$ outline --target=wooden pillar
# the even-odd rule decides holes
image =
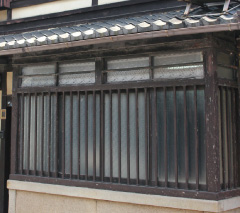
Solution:
[[[205,57],[205,104],[206,112],[205,116],[206,122],[206,132],[205,136],[206,144],[206,152],[207,174],[207,186],[209,192],[218,192],[221,190],[220,177],[220,161],[219,138],[219,123],[218,94],[217,71],[217,61],[216,50],[212,48],[206,50],[204,57]]]
[[[18,82],[17,77],[18,68],[14,66],[13,71],[13,88],[12,93],[13,91],[12,100],[12,117],[11,136],[11,169],[10,174],[16,174],[17,170],[17,149],[17,140],[18,134],[17,136],[18,124],[18,103],[16,90]]]

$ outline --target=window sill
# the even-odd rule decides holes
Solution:
[[[181,198],[175,197],[171,197],[156,195],[149,195],[133,193],[112,191],[108,190],[93,189],[87,188],[74,187],[57,185],[28,182],[8,180],[7,186],[10,191],[10,198],[11,205],[14,205],[16,193],[16,191],[20,191],[40,193],[70,197],[91,199],[94,200],[101,200],[115,202],[132,204],[139,205],[143,205],[159,207],[171,208],[178,209],[191,210],[211,212],[222,212],[234,209],[240,208],[240,196],[238,197],[228,199],[219,201],[213,201],[197,199]]]

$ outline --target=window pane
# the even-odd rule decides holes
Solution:
[[[154,66],[157,68],[154,68],[154,78],[157,79],[163,79],[168,78],[166,79],[187,78],[191,78],[200,79],[204,77],[203,64],[202,65],[203,59],[203,57],[201,52],[196,52],[198,53],[188,53],[178,54],[166,55],[158,56],[154,57]]]
[[[144,67],[148,67],[149,65],[149,59],[150,58],[147,57],[143,58],[135,58],[116,60],[111,60],[107,62],[108,70],[107,77],[107,81],[110,82],[133,81],[140,80],[145,80],[150,78],[149,73],[149,69],[147,68],[142,68]]]
[[[53,65],[41,65],[37,66],[31,66],[23,67],[22,71],[22,75],[26,76],[29,75],[41,75],[54,74],[55,72],[55,66]]]
[[[49,95],[36,95],[38,96],[33,95],[29,96],[24,96],[24,107],[25,105],[24,114],[24,139],[23,143],[24,149],[24,156],[23,169],[35,170],[35,164],[36,166],[36,170],[40,171],[43,168],[43,172],[52,172],[56,171],[55,157],[56,135],[56,107],[55,109],[56,101],[56,96],[51,94],[51,105],[49,105]],[[48,159],[50,157],[50,164],[49,166]],[[49,108],[50,110],[51,115],[49,115]],[[42,105],[44,99],[44,106]],[[50,123],[50,128],[48,127]],[[36,162],[34,161],[36,157]],[[37,129],[37,132],[34,130]],[[43,113],[42,108],[44,111]]]
[[[95,70],[95,62],[85,62],[81,63],[77,63],[61,64],[59,66],[59,73],[63,73],[76,72],[93,71]]]
[[[59,67],[59,74],[60,72],[59,81],[59,85],[66,85],[85,84],[91,84],[95,82],[95,62],[86,62],[82,63],[78,63],[66,64],[61,64]]]
[[[162,55],[154,57],[154,66],[171,65],[176,65],[186,63],[194,63],[203,62],[203,56],[201,52],[196,52],[198,53],[186,53],[176,54]]]
[[[149,69],[138,69],[140,70],[123,71],[117,71],[109,72],[108,74],[107,81],[110,82],[121,82],[130,81],[145,80],[149,79]]]
[[[154,69],[154,78],[157,79],[169,79],[184,78],[188,78],[201,79],[204,77],[203,74],[203,65],[185,65],[183,66],[173,66],[158,68]]]
[[[42,66],[31,66],[23,67],[22,72],[22,79],[21,86],[24,87],[28,87],[47,86],[52,86],[56,85],[56,76],[52,75],[55,73],[55,66],[53,65],[46,65]],[[39,76],[34,76],[34,75],[38,75]]]
[[[143,57],[145,58],[134,58],[122,59],[114,60],[110,60],[107,62],[107,66],[108,70],[115,69],[122,69],[133,68],[144,67],[148,67],[149,65],[149,58],[147,57]]]
[[[236,70],[235,70],[230,66],[235,66],[236,62],[235,64],[234,58],[235,58],[234,54],[228,54],[220,52],[218,52],[217,57],[217,62],[218,64],[217,69],[217,73],[219,78],[223,78],[233,80],[237,79],[236,78]]]

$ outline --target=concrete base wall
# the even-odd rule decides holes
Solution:
[[[61,213],[69,213],[67,212],[76,213],[158,213],[162,212],[177,213],[196,213],[200,211],[182,210],[170,208],[164,208],[151,206],[121,203],[107,201],[103,201],[87,199],[70,197],[51,195],[39,193],[25,192],[18,191],[16,197],[16,213],[56,213],[54,212]]]
[[[9,213],[57,213],[107,213],[158,213],[162,212],[177,213],[190,213],[217,212],[240,213],[240,197],[219,201],[212,201],[181,198],[159,196],[153,195],[147,195],[132,193],[119,192],[104,190],[73,187],[55,185],[15,181],[8,181],[9,195]]]

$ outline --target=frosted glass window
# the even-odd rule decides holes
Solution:
[[[219,78],[222,78],[232,80],[236,78],[235,73],[235,71],[233,69],[225,67],[219,66],[217,68],[217,73]]]
[[[41,75],[54,74],[55,72],[55,66],[51,64],[52,65],[45,65],[31,66],[23,67],[22,71],[22,75],[26,76],[27,75]]]
[[[59,76],[59,85],[68,85],[85,84],[90,84],[95,83],[95,73],[93,72],[89,73],[77,74],[66,75],[63,75]]]
[[[223,183],[227,187],[228,183],[229,180],[232,184],[234,181],[234,163],[233,163],[236,159],[236,154],[234,153],[234,149],[236,149],[236,139],[233,133],[238,131],[236,125],[235,126],[236,120],[236,118],[232,115],[237,112],[237,108],[233,104],[236,99],[238,95],[237,89],[234,89],[226,87],[220,87],[219,90],[219,101],[218,99],[219,107],[219,129],[221,133],[219,136],[219,140],[220,150],[219,148],[221,158],[220,159],[220,167],[221,183]]]
[[[23,153],[23,170],[34,170],[36,164],[36,170],[46,172],[56,172],[56,167],[54,159],[55,158],[56,134],[56,95],[51,95],[51,104],[49,101],[49,95],[36,95],[38,96],[33,95],[29,96],[30,95],[22,97],[21,96],[20,103],[24,105],[24,115],[23,120],[21,128],[24,128],[24,132],[20,134],[21,141],[23,139],[22,143],[24,148]],[[48,156],[50,159],[50,166],[48,160]],[[34,161],[36,157],[36,162]],[[37,131],[34,130],[37,129]]]
[[[59,103],[60,107],[59,114],[59,124],[60,122],[59,131],[59,153],[62,153],[63,147],[64,145],[65,155],[65,159],[64,164],[65,174],[69,175],[72,171],[72,175],[86,175],[86,149],[87,151],[88,166],[87,168],[89,176],[93,176],[93,159],[94,152],[93,148],[94,144],[94,129],[96,137],[95,139],[96,147],[96,176],[100,176],[100,163],[99,159],[100,153],[100,95],[96,93],[95,100],[95,109],[94,106],[94,98],[93,94],[88,94],[87,97],[84,93],[82,94],[75,93],[72,94],[72,106],[71,103],[71,97],[69,93],[65,95],[65,104],[63,101],[63,97],[61,94],[59,97]],[[62,136],[63,126],[62,122],[63,122],[63,106],[64,103],[65,108],[65,118],[64,116],[65,124],[65,136],[64,141]],[[60,161],[60,171],[62,171],[62,161]],[[71,109],[73,112],[73,116],[71,119]],[[95,127],[93,124],[95,119]],[[95,113],[96,118],[93,117]],[[86,136],[87,138],[87,144],[86,141]],[[85,125],[87,121],[87,126]],[[72,168],[70,167],[72,164]]]
[[[185,183],[186,179],[185,157],[186,153],[185,146],[185,140],[188,139],[188,150],[187,150],[189,158],[188,164],[189,164],[188,170],[189,174],[189,183],[196,183],[196,172],[195,167],[196,163],[195,155],[196,157],[195,150],[196,141],[195,134],[195,129],[198,129],[199,159],[198,163],[199,167],[199,180],[202,185],[206,184],[206,146],[204,138],[205,121],[204,117],[205,113],[204,102],[204,87],[197,87],[197,96],[196,98],[197,112],[195,112],[195,107],[194,88],[189,86],[186,90],[186,109],[187,136],[184,130],[185,126],[184,115],[185,108],[184,99],[184,91],[182,87],[176,87],[176,100],[174,100],[174,88],[168,87],[165,92],[163,88],[156,89],[156,97],[157,111],[155,117],[155,112],[156,108],[154,102],[155,97],[153,89],[150,92],[151,102],[150,109],[152,113],[152,117],[150,117],[152,128],[149,130],[152,136],[149,147],[151,147],[152,157],[150,158],[150,162],[152,169],[150,172],[152,181],[155,181],[156,153],[157,155],[158,180],[161,184],[165,182],[165,159],[167,159],[168,182],[173,183],[175,182],[175,176],[178,175],[178,183]],[[177,148],[177,165],[174,163],[176,162],[175,155],[175,133],[177,136],[176,140]],[[158,149],[156,151],[155,138],[157,134],[157,145]],[[175,130],[174,117],[176,114],[176,133]],[[178,173],[176,175],[175,171],[176,165],[178,169]],[[197,122],[195,119],[195,113],[197,114]],[[166,129],[166,139],[165,136],[165,127]],[[167,147],[164,146],[166,141]],[[155,129],[155,124],[158,127]],[[166,100],[165,97],[165,93],[166,91]],[[176,107],[174,104],[176,101]]]
[[[191,53],[175,54],[169,55],[155,56],[154,59],[154,78],[157,79],[176,79],[187,78],[200,79],[204,78],[203,57],[201,52],[196,52],[198,53]]]
[[[54,76],[40,76],[36,77],[23,77],[22,80],[22,87],[38,87],[51,86],[55,86],[56,84],[56,77]]]
[[[141,58],[135,58],[123,59],[113,60],[109,60],[107,64],[108,64],[108,68],[109,70],[114,69],[122,69],[133,68],[144,67],[148,67],[149,65],[149,57],[145,57]]]
[[[149,57],[144,57],[142,58],[134,58],[115,60],[111,60],[107,62],[107,67],[108,71],[107,76],[107,81],[110,82],[132,81],[142,80],[146,80],[150,78],[149,73],[149,63]]]
[[[109,72],[107,77],[107,81],[110,82],[119,82],[130,81],[145,80],[149,79],[149,69],[139,69],[139,70],[121,71],[117,71]]]
[[[54,75],[55,71],[55,66],[53,65],[45,65],[41,66],[31,66],[23,67],[22,72],[22,79],[21,86],[24,87],[33,87],[48,86],[52,86],[56,85],[56,76]]]
[[[86,62],[82,63],[78,63],[64,64],[60,64],[59,69],[59,73],[77,72],[90,71],[94,71],[95,69],[95,63],[93,62]]]
[[[138,137],[139,151],[139,157],[138,161],[140,166],[139,167],[139,177],[142,181],[146,178],[145,169],[146,164],[145,159],[146,152],[145,151],[145,147],[146,143],[145,138],[146,131],[145,126],[145,97],[143,91],[138,91],[137,102],[136,101],[136,94],[134,90],[129,92],[129,104],[127,104],[127,92],[121,92],[120,97],[120,104],[118,98],[118,92],[113,92],[111,98],[109,93],[104,94],[105,104],[105,115],[104,119],[105,123],[105,138],[104,142],[105,148],[105,176],[108,177],[110,176],[110,151],[112,145],[112,156],[113,174],[113,178],[118,178],[119,174],[118,172],[119,170],[119,140],[118,135],[120,130],[121,140],[121,179],[126,179],[128,176],[128,167],[127,162],[128,158],[127,153],[127,143],[128,139],[127,135],[129,134],[129,143],[130,157],[129,161],[130,173],[130,179],[136,179],[137,175],[136,171],[137,153],[136,145]],[[128,130],[127,120],[129,119],[129,128]],[[120,116],[119,118],[118,110],[120,107]],[[121,124],[121,132],[119,126],[119,121]],[[138,136],[136,130],[138,125]],[[135,121],[138,116],[138,123]],[[138,113],[136,112],[136,108],[138,108]],[[110,118],[113,120],[110,123]],[[129,118],[127,116],[129,112]],[[112,129],[112,132],[109,130]]]
[[[171,65],[176,65],[186,63],[194,63],[203,62],[203,56],[201,52],[196,52],[198,53],[189,53],[173,54],[165,55],[155,56],[154,59],[154,66]]]
[[[235,58],[233,54],[228,54],[220,52],[217,55],[217,61],[218,65],[217,70],[218,77],[221,78],[232,80],[235,80],[236,78],[236,70],[235,70],[230,66],[235,66],[235,63],[234,58]]]
[[[95,62],[85,62],[83,63],[77,63],[65,64],[61,64],[59,67],[59,85],[66,85],[85,84],[90,84],[95,83]]]
[[[178,66],[164,67],[154,69],[154,78],[157,79],[177,79],[186,78],[201,79],[205,76],[204,75],[203,65],[186,65],[182,66]]]

